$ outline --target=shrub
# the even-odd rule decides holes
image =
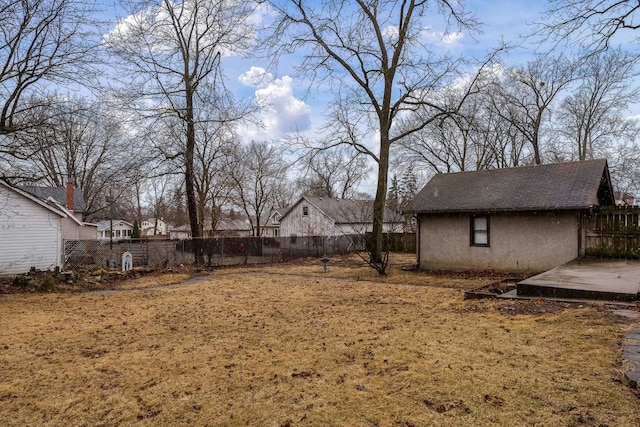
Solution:
[[[22,288],[29,286],[31,281],[28,277],[24,275],[19,275],[21,276],[16,276],[13,281],[14,286],[24,287]]]

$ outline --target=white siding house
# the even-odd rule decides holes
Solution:
[[[63,211],[28,193],[0,180],[0,276],[9,276],[27,272],[33,268],[43,270],[52,269],[61,265],[62,255],[62,221],[68,217]]]
[[[133,224],[123,220],[116,219],[112,220],[104,220],[97,223],[97,238],[103,240],[109,240],[113,238],[113,240],[126,240],[130,239],[133,231]],[[111,230],[111,226],[113,223],[113,230]]]
[[[280,219],[280,228],[281,236],[326,236],[361,235],[372,230],[372,214],[373,202],[369,200],[353,200],[303,196],[295,203],[285,211]],[[401,230],[401,218],[385,208],[385,219],[383,226],[383,232],[397,232]]]
[[[95,240],[97,224],[84,222],[84,214],[86,210],[86,204],[82,192],[78,189],[69,181],[65,186],[57,187],[26,185],[12,186],[23,191],[34,197],[63,212],[66,216],[62,222],[62,236],[63,240]]]
[[[287,211],[287,208],[283,208],[279,209],[275,209],[271,210],[268,214],[262,216],[260,221],[260,225],[259,230],[256,225],[254,232],[256,236],[269,237],[278,237],[281,235],[280,230],[280,220],[282,216],[282,213]]]
[[[140,225],[141,232],[141,236],[167,235],[167,225],[165,221],[161,218],[151,218],[142,221]],[[116,229],[114,226],[114,230]]]

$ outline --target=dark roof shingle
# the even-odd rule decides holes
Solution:
[[[602,204],[614,204],[606,159],[598,159],[589,161],[562,163],[435,175],[416,196],[407,211],[417,213],[494,211],[583,209]]]
[[[62,206],[67,207],[66,198],[66,187],[50,187],[26,185],[17,185],[16,187],[21,189],[41,199],[46,200],[49,196]],[[86,204],[81,190],[77,188],[74,188],[74,195],[73,199],[74,207],[74,211],[79,212],[85,212],[86,208]]]
[[[303,200],[313,205],[334,221],[337,224],[351,224],[368,223],[372,222],[373,210],[373,200],[338,199],[325,197],[312,197],[304,196],[291,206],[283,214],[283,216],[287,215],[291,210]],[[393,211],[385,207],[384,214],[384,221],[388,223],[397,222],[396,216]]]

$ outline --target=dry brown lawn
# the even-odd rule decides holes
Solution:
[[[139,290],[110,294],[13,294],[0,296],[0,426],[78,426],[82,425],[311,426],[636,426],[640,425],[640,401],[622,381],[620,340],[631,320],[613,315],[606,306],[573,305],[534,301],[463,301],[461,289],[445,288],[329,278],[339,273],[335,265],[323,278],[291,275],[297,267],[281,265],[264,272],[230,268],[187,286],[155,290]]]
[[[316,258],[311,258],[284,263],[241,267],[244,271],[265,272],[283,274],[330,278],[335,278],[368,281],[379,283],[414,284],[424,286],[432,286],[463,289],[472,289],[506,277],[527,277],[533,275],[524,273],[518,274],[492,271],[476,272],[425,272],[412,269],[416,262],[416,254],[391,253],[386,276],[381,276],[372,268],[357,254],[341,255],[331,257],[328,266],[328,271],[324,272],[322,262]],[[237,267],[217,269],[218,273],[237,271]]]

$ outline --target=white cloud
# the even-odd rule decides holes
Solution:
[[[443,32],[441,31],[437,31],[431,27],[425,27],[422,31],[422,37],[428,42],[433,44],[437,44],[444,45],[449,47],[460,46],[461,42],[464,38],[464,33],[458,31],[450,33]]]
[[[458,32],[443,34],[441,38],[444,43],[447,44],[455,44],[462,40],[464,38],[464,34],[463,33],[458,31]]]
[[[132,50],[142,50],[152,52],[174,52],[178,43],[174,19],[178,21],[181,31],[185,37],[189,35],[192,40],[198,39],[201,46],[207,45],[224,56],[233,56],[245,51],[256,41],[256,27],[259,26],[265,13],[265,7],[247,7],[242,0],[226,0],[224,5],[214,4],[207,6],[207,3],[200,4],[197,0],[185,0],[181,2],[162,3],[145,8],[118,20],[114,28],[103,36],[102,41],[113,47],[127,47]],[[188,48],[193,50],[194,44],[190,42]]]
[[[308,130],[311,126],[311,109],[305,102],[295,97],[293,90],[293,79],[287,75],[277,80],[263,68],[252,66],[250,70],[240,76],[239,81],[246,86],[257,88],[255,92],[255,99],[261,110],[260,118],[269,139],[288,132]],[[245,129],[245,136],[257,138],[260,132],[256,129]]]
[[[397,26],[387,26],[387,27],[383,29],[383,36],[387,38],[392,43],[398,40],[399,30]]]
[[[273,76],[264,69],[265,68],[252,66],[249,71],[246,72],[239,77],[239,81],[246,86],[253,87],[260,87],[273,81]]]

